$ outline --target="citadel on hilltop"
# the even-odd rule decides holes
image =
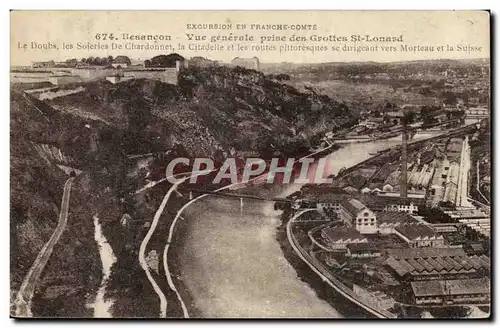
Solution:
[[[143,61],[139,60],[133,60],[126,56],[121,55],[114,58],[111,56],[104,58],[95,57],[83,58],[80,60],[74,59],[70,59],[63,62],[50,61],[38,62],[33,62],[30,70],[16,70],[11,73],[11,78],[13,82],[48,82],[54,85],[63,85],[73,83],[85,82],[100,79],[105,79],[112,83],[117,83],[132,79],[143,78],[151,79],[175,85],[178,81],[178,75],[181,70],[188,67],[188,61],[183,57],[174,53],[167,55],[160,55]]]
[[[189,66],[198,67],[220,66],[224,63],[197,56],[187,59],[175,53],[167,55],[160,55],[144,60],[135,60],[123,55],[115,57],[109,56],[105,58],[94,57],[84,58],[80,60],[74,59],[58,62],[53,60],[33,62],[31,68],[12,71],[11,78],[13,82],[49,82],[54,85],[63,85],[73,83],[85,82],[100,79],[105,79],[114,84],[133,79],[144,78],[156,80],[170,84],[177,85],[179,72]],[[247,69],[260,70],[260,62],[258,57],[244,58],[237,57],[225,65],[242,67]]]
[[[258,57],[246,58],[235,57],[231,62],[232,67],[233,66],[238,66],[249,69],[260,70],[260,63]]]

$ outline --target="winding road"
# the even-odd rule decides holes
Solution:
[[[66,181],[64,188],[58,224],[50,238],[39,253],[23,282],[17,294],[15,302],[16,309],[15,314],[16,317],[32,317],[33,315],[31,311],[32,300],[37,283],[38,284],[41,275],[53,251],[53,249],[59,240],[67,224],[67,220],[68,216],[70,195],[72,184],[74,176]]]
[[[147,233],[140,246],[139,255],[139,262],[142,268],[145,272],[149,281],[160,299],[160,318],[166,318],[167,310],[167,301],[165,295],[157,283],[154,279],[151,274],[150,269],[145,258],[145,252],[148,244],[158,224],[160,218],[162,214],[170,196],[177,186],[189,178],[190,177],[184,177],[172,185],[166,194],[154,217],[153,221],[150,228]]]
[[[160,318],[167,318],[167,307],[168,303],[165,295],[151,274],[149,266],[145,258],[145,254],[147,246],[152,236],[155,231],[161,216],[173,191],[182,183],[193,176],[196,176],[206,174],[206,171],[196,171],[191,173],[189,176],[181,178],[171,186],[157,210],[150,228],[147,233],[140,246],[139,255],[139,262],[153,288],[160,299]],[[185,305],[172,280],[169,272],[167,270],[166,275],[170,287],[176,294],[186,314]],[[153,183],[150,183],[136,192],[136,194],[151,188],[160,183],[167,180],[169,176]],[[173,228],[178,217],[176,217],[173,224],[171,225],[167,248],[168,250],[168,245],[171,241],[173,232]],[[169,177],[179,178],[178,177],[188,174],[186,173],[180,173]],[[166,256],[164,252],[164,259],[166,262]]]

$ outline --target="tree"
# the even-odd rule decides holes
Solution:
[[[107,57],[107,60],[108,64],[114,63],[113,62],[114,60],[113,55],[112,57],[111,55]]]
[[[144,63],[144,67],[147,68],[151,67],[152,63],[151,64],[151,60],[145,60]]]
[[[457,95],[453,92],[449,91],[447,91],[442,94],[442,95],[444,98],[444,103],[447,105],[456,105],[458,101]]]
[[[420,209],[419,207],[418,215],[423,216],[425,221],[426,221],[430,223],[455,223],[458,221],[449,215],[445,213],[440,209],[439,208],[435,208],[421,207]]]
[[[154,67],[175,67],[176,65],[176,61],[185,61],[184,57],[180,56],[179,54],[173,53],[174,54],[154,56],[151,60],[151,66]]]
[[[77,65],[78,61],[76,58],[71,58],[73,59],[68,59],[66,60],[66,64],[71,67],[75,67]]]
[[[129,66],[131,65],[131,61],[129,57],[120,55],[121,56],[117,56],[114,60],[113,63],[118,64],[123,64],[124,67],[126,65]]]
[[[397,107],[393,104],[389,102],[388,101],[385,105],[385,109],[392,109]]]

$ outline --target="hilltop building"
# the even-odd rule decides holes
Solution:
[[[257,57],[249,58],[244,58],[236,57],[231,61],[231,65],[235,66],[239,66],[244,68],[258,70],[260,69],[260,63],[258,58]]]

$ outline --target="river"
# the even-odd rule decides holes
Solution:
[[[292,318],[337,318],[342,316],[337,310],[319,297],[308,285],[300,280],[295,270],[286,260],[276,238],[276,229],[280,223],[280,211],[275,211],[273,202],[245,200],[241,210],[239,200],[209,196],[188,207],[184,215],[186,227],[183,245],[179,252],[182,279],[193,300],[193,304],[203,317],[248,318],[271,318],[275,317]],[[350,167],[369,158],[371,153],[389,148],[401,143],[401,136],[391,139],[362,143],[347,144],[327,156],[326,174],[337,174],[342,167]],[[270,189],[259,187],[266,196],[286,196],[301,188],[300,184],[290,184]],[[434,136],[429,133],[415,135],[414,140],[421,140]]]
[[[99,219],[96,214],[94,217],[95,235],[95,239],[98,245],[102,267],[102,273],[103,275],[102,280],[94,301],[89,307],[94,309],[94,318],[111,318],[112,316],[110,309],[114,302],[112,299],[106,299],[106,291],[107,283],[111,274],[111,268],[116,261],[117,260],[112,249],[103,233]]]

